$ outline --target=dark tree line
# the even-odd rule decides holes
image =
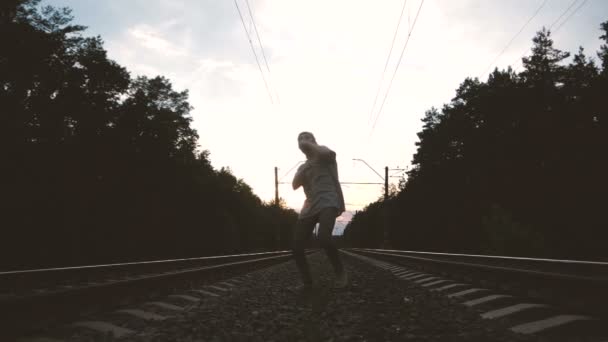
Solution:
[[[388,246],[402,249],[540,256],[608,258],[608,221],[606,202],[608,191],[608,21],[601,25],[603,45],[598,53],[600,65],[585,55],[582,48],[566,63],[569,54],[554,47],[550,32],[544,29],[535,36],[531,55],[523,58],[523,72],[495,69],[486,82],[468,77],[456,91],[455,97],[441,109],[433,108],[426,112],[411,170],[399,193],[384,202],[376,202],[357,214],[345,231],[345,238],[351,245],[377,247],[385,245],[381,227],[388,227]]]
[[[69,9],[39,6],[39,0],[2,1],[0,9],[0,197],[0,263],[1,269],[80,264],[172,257],[182,257],[288,248],[288,231],[298,215],[277,203],[263,203],[246,183],[234,176],[229,169],[215,170],[209,162],[209,152],[197,153],[197,132],[192,128],[187,91],[175,91],[167,78],[131,77],[126,69],[108,58],[101,37],[84,37],[84,27],[73,24]]]

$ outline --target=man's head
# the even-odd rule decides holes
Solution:
[[[309,132],[305,131],[298,134],[298,145],[300,149],[303,153],[307,154],[309,148],[308,145],[311,144],[317,144],[316,140],[313,134]]]

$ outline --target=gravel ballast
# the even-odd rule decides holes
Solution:
[[[398,279],[389,272],[355,258],[342,254],[351,283],[346,289],[332,290],[333,272],[324,253],[316,253],[307,257],[319,286],[310,294],[295,292],[293,288],[299,283],[299,275],[292,261],[251,273],[241,284],[222,296],[202,301],[185,312],[147,328],[126,340],[151,341],[167,341],[171,340],[188,341],[532,341],[530,337],[515,334],[481,318],[473,312],[451,302],[443,296]]]

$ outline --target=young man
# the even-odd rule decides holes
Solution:
[[[336,153],[324,146],[318,145],[313,134],[309,132],[303,132],[298,135],[298,145],[300,149],[306,156],[306,162],[298,168],[292,183],[294,191],[303,186],[306,198],[294,229],[293,240],[293,253],[296,264],[302,277],[303,284],[302,288],[306,290],[311,289],[313,285],[311,273],[304,252],[304,245],[310,236],[317,223],[319,223],[319,238],[321,246],[325,251],[334,269],[336,276],[334,288],[345,288],[348,282],[346,273],[336,248],[331,239],[336,218],[345,210],[344,200],[338,177],[336,158]]]

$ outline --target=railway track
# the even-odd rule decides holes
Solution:
[[[179,306],[175,302],[197,302],[200,296],[214,297],[218,292],[227,291],[240,281],[234,278],[242,273],[288,260],[292,256],[290,251],[271,252],[140,262],[4,272],[0,272],[0,319],[4,327],[0,333],[5,338],[15,338],[26,333],[72,321],[78,317],[115,309],[130,304],[171,295],[174,302],[153,301],[147,304],[158,307],[179,310]],[[111,331],[116,337],[128,332],[107,322],[75,321],[72,325],[93,329]],[[139,309],[123,309],[122,313],[149,319],[162,319],[163,315]]]
[[[65,269],[6,272],[1,275],[3,294],[0,300],[0,318],[3,323],[2,341],[11,341],[20,335],[19,341],[38,341],[156,340],[189,338],[192,334],[206,337],[227,333],[221,328],[212,325],[220,322],[234,330],[227,336],[232,336],[250,324],[255,332],[251,336],[269,336],[278,327],[268,320],[277,315],[283,320],[281,332],[291,336],[299,333],[291,327],[307,309],[293,307],[293,294],[285,284],[297,284],[298,278],[288,250],[275,252],[141,263],[104,265]],[[334,318],[347,322],[324,332],[341,338],[355,331],[376,334],[398,334],[406,336],[453,336],[502,336],[500,340],[535,341],[606,341],[606,318],[602,306],[605,300],[605,263],[577,261],[516,258],[366,249],[343,249],[352,277],[352,287],[342,292],[325,293],[320,303],[325,309],[313,308],[311,320],[346,305],[342,313]],[[367,321],[367,328],[359,330],[360,319],[371,314],[370,309],[385,321]],[[355,259],[378,270],[376,276],[355,263]],[[341,307],[321,303],[328,300],[342,302]],[[431,323],[435,314],[443,316],[437,326]],[[238,317],[239,326],[231,326],[230,317]],[[269,315],[264,321],[258,317],[262,312]],[[18,283],[22,288],[7,294]],[[318,255],[313,258],[317,263],[325,257]],[[332,274],[325,273],[326,281],[331,281]],[[509,338],[498,330],[514,335]],[[12,286],[6,282],[13,278]],[[361,305],[374,307],[362,309]]]
[[[581,336],[597,336],[601,338],[608,338],[606,325],[608,314],[608,263],[572,260],[521,258],[498,256],[474,255],[374,249],[353,248],[345,252],[350,255],[362,259],[391,272],[398,278],[434,292],[441,293],[454,302],[477,312],[483,319],[501,322],[505,327],[516,333],[546,335],[563,338],[567,336],[575,339]]]
[[[604,316],[578,311],[556,302],[516,293],[515,289],[526,287],[513,279],[516,261],[501,260],[501,265],[484,263],[478,259],[465,260],[468,256],[436,255],[436,262],[421,259],[433,259],[433,255],[383,250],[350,249],[341,251],[352,283],[345,289],[332,291],[333,272],[323,253],[315,253],[309,258],[315,274],[320,283],[318,291],[309,300],[299,296],[293,287],[299,283],[299,275],[287,252],[242,255],[235,259],[222,258],[212,264],[156,274],[149,283],[143,275],[121,280],[130,285],[122,288],[114,282],[98,294],[91,292],[81,298],[74,294],[75,289],[63,289],[67,296],[48,307],[54,311],[41,314],[23,313],[22,325],[20,342],[93,341],[155,341],[178,340],[192,341],[255,340],[375,341],[394,340],[455,341],[580,341],[591,342],[606,341]],[[571,279],[564,270],[552,270],[521,266],[520,270],[538,277],[542,274],[553,279],[555,289],[564,286],[555,279]],[[492,285],[492,276],[502,268],[507,268],[506,261],[510,262],[511,281],[502,288]],[[41,311],[46,304],[33,299],[30,306],[24,306],[20,310]],[[482,265],[491,273],[473,273],[465,263]],[[590,281],[593,273],[578,269],[576,274],[581,282]],[[9,316],[10,312],[2,305],[3,323],[20,321]],[[64,311],[63,306],[72,306],[72,310]],[[183,274],[172,279],[170,273]]]

